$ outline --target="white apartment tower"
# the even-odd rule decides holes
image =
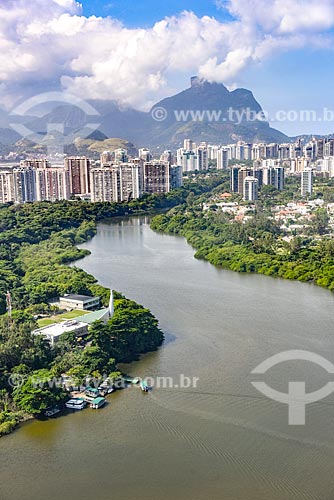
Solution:
[[[92,168],[90,173],[91,193],[91,198],[92,202],[117,202],[128,201],[132,199],[138,199],[141,195],[141,184],[140,165],[132,163],[120,163],[122,164],[108,165]]]
[[[9,170],[5,170],[1,171],[0,169],[0,203],[8,203],[14,201],[14,181],[13,172]]]
[[[220,170],[224,170],[228,168],[229,164],[229,149],[227,148],[219,148],[217,152],[217,169]]]
[[[258,179],[252,176],[246,176],[244,180],[243,195],[243,199],[246,201],[254,201],[258,199]]]
[[[306,195],[311,195],[313,190],[313,174],[312,169],[308,168],[301,172],[301,195],[304,197],[308,196]]]

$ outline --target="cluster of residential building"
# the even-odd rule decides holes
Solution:
[[[231,167],[230,173],[231,185],[231,191],[240,194],[245,201],[252,201],[257,200],[259,189],[264,185],[271,185],[278,190],[284,190],[285,169],[281,166],[257,166],[249,167],[238,165]]]
[[[290,202],[285,205],[278,205],[273,208],[273,214],[274,218],[280,225],[282,231],[288,234],[302,234],[304,231],[310,224],[317,209],[322,208],[326,209],[329,217],[329,227],[333,229],[334,227],[334,203],[325,203],[323,199],[316,199],[303,202]]]
[[[149,149],[143,148],[139,149],[137,157],[131,158],[125,149],[104,152],[100,157],[100,161],[95,161],[85,157],[65,157],[61,165],[53,165],[43,158],[22,160],[18,165],[0,165],[0,203],[14,202],[19,203],[48,200],[52,201],[77,197],[89,199],[93,202],[121,202],[139,198],[145,193],[153,194],[166,193],[181,186],[183,173],[208,170],[210,166],[216,166],[218,170],[231,169],[231,190],[240,194],[245,200],[252,201],[257,199],[259,190],[264,185],[271,185],[280,190],[284,189],[284,175],[299,175],[301,179],[301,195],[311,194],[314,174],[334,177],[334,139],[326,138],[314,138],[305,145],[300,139],[294,143],[283,144],[247,143],[240,141],[225,146],[208,144],[204,142],[197,144],[190,139],[184,141],[183,148],[179,148],[175,154],[171,151],[164,151],[156,160]],[[235,165],[236,161],[251,163],[252,167]]]
[[[151,194],[166,193],[182,185],[182,168],[172,164],[169,158],[165,160],[158,160],[138,158],[128,158],[126,150],[115,150],[117,151],[103,153],[99,162],[94,162],[86,157],[65,157],[63,165],[52,165],[45,159],[31,159],[21,161],[19,165],[9,166],[5,165],[0,168],[0,203],[14,202],[19,203],[39,201],[53,201],[77,197],[89,199],[93,202],[121,202],[139,198],[145,193]]]
[[[210,164],[216,164],[218,170],[231,169],[231,191],[239,193],[246,201],[253,201],[257,199],[259,189],[264,185],[271,185],[280,190],[284,190],[284,181],[285,175],[299,175],[301,180],[301,193],[303,197],[313,193],[313,176],[317,174],[329,177],[334,177],[334,138],[313,138],[305,144],[300,139],[293,143],[280,144],[276,143],[248,143],[241,141],[227,145],[209,145],[205,143],[196,144],[188,139],[184,141],[184,147],[177,150],[177,164],[182,166],[183,172],[196,170],[200,171],[207,170]],[[241,162],[250,162],[254,165],[250,168],[243,166]],[[234,165],[237,160],[241,165]]]
[[[328,158],[334,158],[334,139],[328,138],[312,138],[309,142],[305,143],[300,139],[293,143],[285,143],[281,144],[277,143],[248,143],[241,141],[231,144],[222,146],[216,145],[208,145],[208,154],[209,160],[217,160],[218,168],[225,168],[221,165],[227,160],[250,161],[269,159],[276,159],[284,161],[292,161],[291,166],[294,164],[293,160],[302,159],[307,163],[311,163]]]
[[[284,234],[284,239],[288,240],[296,234],[303,234],[306,228],[311,224],[315,211],[321,208],[326,209],[329,219],[329,228],[334,229],[334,203],[327,203],[322,199],[313,199],[315,200],[301,201],[296,202],[292,201],[282,205],[277,205],[272,208],[272,217],[280,226],[280,228]],[[230,199],[231,195],[227,192],[212,199],[203,205],[203,211],[217,210],[232,215],[234,220],[239,222],[244,223],[253,218],[256,211],[256,206],[250,204],[246,205]]]

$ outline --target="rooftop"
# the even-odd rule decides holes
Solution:
[[[64,296],[60,297],[60,300],[65,300],[63,299],[70,300],[81,301],[96,300],[100,298],[98,297],[94,297],[85,295],[69,294],[65,294]]]
[[[106,308],[96,311],[77,317],[76,320],[90,325],[96,321],[107,321],[110,317],[110,312],[109,308]]]
[[[57,323],[53,324],[34,330],[32,334],[40,335],[44,335],[50,338],[55,338],[60,336],[68,332],[75,331],[80,328],[86,328],[87,324],[79,321],[73,320],[69,320],[61,323]]]

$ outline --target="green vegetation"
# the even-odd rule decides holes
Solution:
[[[5,412],[0,413],[0,437],[9,434],[14,430],[17,425],[23,418],[23,414],[18,412],[16,413],[7,411]]]
[[[147,196],[129,203],[119,204],[74,202],[37,203],[20,206],[0,206],[0,315],[0,434],[7,434],[25,414],[38,415],[47,408],[63,400],[66,394],[61,387],[34,384],[35,378],[48,380],[65,373],[78,378],[89,376],[97,377],[105,375],[117,376],[117,362],[136,360],[140,354],[156,349],[163,342],[163,335],[154,316],[145,308],[116,294],[115,314],[108,324],[96,323],[91,327],[88,338],[84,343],[68,336],[52,347],[41,337],[30,334],[38,325],[34,319],[35,315],[54,314],[56,310],[47,303],[49,299],[65,293],[75,293],[101,296],[103,305],[109,304],[109,290],[99,285],[94,277],[74,266],[69,268],[69,263],[86,255],[87,251],[75,247],[95,235],[97,221],[109,217],[145,213],[168,208],[184,202],[191,190],[197,193],[209,190],[220,181],[215,176],[198,184],[196,179],[187,181],[189,186],[167,195]],[[5,294],[8,289],[12,293],[13,313],[11,320],[6,314]],[[24,376],[24,383],[18,386],[12,383],[10,376]],[[76,311],[69,316],[75,317]]]
[[[40,326],[78,316],[76,311],[57,316],[56,309],[48,304],[49,299],[67,293],[100,295],[104,306],[109,303],[110,291],[98,284],[95,278],[75,266],[69,267],[69,263],[86,256],[88,252],[75,246],[95,236],[97,221],[110,217],[158,212],[184,203],[188,196],[192,197],[211,190],[221,183],[222,175],[215,173],[210,176],[191,176],[185,183],[185,187],[165,195],[148,195],[128,203],[117,204],[101,203],[92,204],[80,201],[68,201],[33,203],[20,206],[0,205],[0,436],[8,433],[27,415],[38,416],[49,407],[63,401],[67,397],[62,385],[49,383],[64,374],[74,378],[80,384],[83,378],[90,377],[98,378],[104,375],[114,378],[118,378],[117,363],[135,360],[141,354],[155,349],[163,342],[163,335],[158,326],[158,322],[148,310],[115,292],[115,316],[106,324],[97,321],[91,326],[88,337],[82,342],[69,334],[52,347],[42,336],[35,336],[30,333],[39,326],[34,318],[43,315],[50,316],[40,320]],[[12,319],[6,315],[6,290],[11,292],[13,310]]]
[[[272,188],[270,194],[264,189],[253,216],[243,223],[235,220],[233,215],[224,213],[213,205],[209,211],[202,211],[202,204],[211,200],[218,194],[226,190],[226,182],[214,189],[209,194],[188,198],[187,203],[172,209],[166,214],[156,216],[151,223],[152,229],[172,234],[183,235],[196,250],[195,257],[205,259],[214,265],[235,271],[256,273],[314,283],[334,291],[334,240],[323,236],[328,230],[328,217],[325,209],[319,209],[315,212],[309,225],[302,236],[295,236],[287,242],[279,226],[272,217],[271,208],[273,204],[282,203],[283,199],[291,200],[296,187],[296,180],[288,180],[287,192],[275,192]]]
[[[38,326],[41,328],[48,325],[56,323],[59,323],[65,320],[75,319],[76,318],[84,315],[89,313],[89,311],[76,310],[72,310],[61,314],[57,314],[50,317],[44,318],[37,320]]]
[[[86,251],[77,249],[75,245],[84,242],[95,234],[96,223],[100,220],[111,217],[149,213],[167,209],[184,202],[191,191],[197,194],[208,191],[221,182],[221,176],[217,174],[208,177],[204,176],[199,183],[199,176],[188,180],[185,187],[165,195],[147,195],[138,200],[120,204],[100,203],[93,204],[79,201],[61,201],[53,203],[46,202],[27,204],[20,206],[0,206],[0,314],[4,314],[6,310],[5,292],[11,290],[14,308],[20,309],[46,302],[50,298],[65,291],[76,293],[97,293],[98,289],[93,278],[82,280],[83,272],[75,268],[69,269],[66,264],[86,255]],[[50,254],[54,254],[54,259],[50,262]]]
[[[10,428],[14,428],[19,418],[26,414],[38,416],[49,407],[61,402],[68,397],[62,386],[53,382],[64,374],[74,378],[78,386],[88,377],[99,379],[104,376],[114,377],[119,374],[116,366],[118,362],[129,362],[137,359],[140,354],[156,349],[163,342],[163,335],[158,326],[158,321],[148,310],[115,292],[115,314],[108,323],[94,322],[84,343],[70,333],[52,347],[43,337],[30,335],[36,325],[26,313],[16,313],[11,324],[6,316],[0,317],[0,435]]]
[[[83,342],[68,334],[53,346],[39,336],[30,334],[38,326],[34,317],[43,315],[54,316],[57,310],[48,304],[49,299],[65,293],[100,295],[105,306],[109,301],[109,291],[98,284],[95,278],[77,267],[68,264],[86,255],[87,251],[76,246],[94,236],[97,221],[110,217],[149,213],[171,209],[167,214],[157,216],[151,225],[155,229],[182,235],[198,250],[196,256],[226,268],[244,272],[258,272],[315,282],[334,290],[334,250],[332,241],[314,241],[313,235],[324,233],[327,223],[326,214],[320,211],[316,214],[308,238],[296,238],[287,244],[280,237],[280,230],[270,217],[271,197],[261,199],[258,213],[245,224],[240,224],[217,210],[203,212],[201,204],[229,189],[229,181],[227,173],[213,171],[208,174],[189,174],[184,187],[167,195],[149,196],[123,204],[91,203],[76,201],[46,202],[14,206],[0,206],[0,435],[8,433],[27,415],[38,416],[47,408],[63,401],[66,396],[63,387],[48,382],[65,374],[80,382],[87,377],[99,378],[103,375],[118,378],[117,364],[137,359],[140,354],[156,349],[164,339],[156,319],[148,310],[116,293],[115,298],[115,314],[107,324],[96,322],[91,326],[88,337]],[[6,314],[5,294],[8,289],[12,293],[13,313],[11,320]],[[55,321],[76,316],[76,312],[55,316]],[[23,376],[22,384],[17,384],[15,377]],[[50,318],[43,318],[40,323],[46,325]]]

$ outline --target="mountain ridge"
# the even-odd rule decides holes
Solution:
[[[278,130],[271,128],[268,122],[257,118],[251,120],[246,115],[247,111],[257,117],[263,109],[250,90],[241,88],[230,91],[222,84],[208,82],[192,76],[190,87],[174,95],[164,98],[153,106],[149,112],[140,111],[130,107],[122,107],[113,100],[86,100],[99,114],[95,116],[87,116],[83,110],[73,105],[63,104],[58,105],[41,117],[23,117],[22,122],[31,130],[44,136],[56,124],[62,124],[66,135],[75,134],[90,122],[98,123],[97,129],[103,137],[113,138],[118,137],[142,147],[173,149],[182,146],[184,138],[190,137],[196,142],[207,142],[219,144],[225,144],[241,140],[248,142],[290,142],[290,138]],[[0,110],[1,123],[0,134],[0,151],[15,149],[16,133],[8,126],[13,118],[5,115],[4,111]],[[156,117],[154,112],[160,109],[160,116]],[[199,120],[193,113],[202,113]],[[180,111],[186,114],[180,116]]]

